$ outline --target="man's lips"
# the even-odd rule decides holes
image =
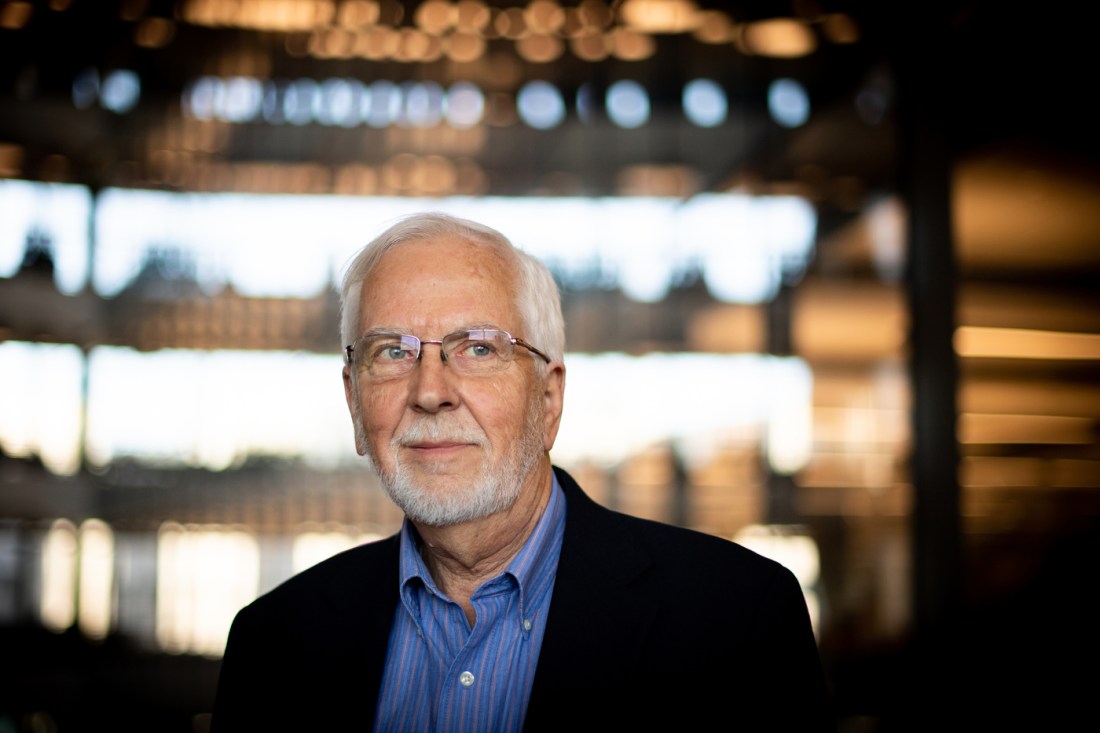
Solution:
[[[438,454],[456,451],[468,447],[472,447],[474,444],[466,442],[452,441],[433,441],[431,442],[418,442],[407,444],[406,447],[420,453],[426,453]]]

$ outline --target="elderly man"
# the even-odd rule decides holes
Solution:
[[[718,727],[724,729],[822,730],[832,726],[824,680],[800,587],[787,569],[725,540],[612,512],[590,501],[569,475],[551,465],[550,456],[562,412],[565,380],[563,323],[557,287],[547,269],[491,228],[442,214],[420,214],[400,221],[365,247],[352,261],[343,282],[344,387],[359,454],[369,456],[388,494],[407,516],[398,535],[342,553],[300,574],[241,610],[230,632],[213,714],[214,730],[512,731]]]

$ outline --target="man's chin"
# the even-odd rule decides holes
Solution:
[[[398,482],[414,490],[417,495],[427,497],[438,496],[442,497],[466,494],[475,483],[482,478],[483,474],[470,472],[465,467],[436,462],[422,463],[407,462],[403,464],[394,477],[394,483]]]
[[[383,485],[390,498],[414,523],[432,526],[451,526],[482,519],[512,507],[519,493],[504,489],[498,484],[489,486],[484,475],[475,480],[460,475],[418,474],[409,471],[393,477],[383,477]]]
[[[508,507],[466,500],[446,501],[437,496],[398,496],[391,494],[391,498],[414,524],[438,527],[454,526],[487,518]]]

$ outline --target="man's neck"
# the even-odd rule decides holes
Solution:
[[[504,570],[530,537],[548,503],[552,486],[552,469],[546,460],[528,477],[515,503],[508,509],[478,520],[450,526],[436,527],[414,524],[421,539],[421,553],[438,588],[463,608],[471,625],[476,621],[470,598],[478,587]]]

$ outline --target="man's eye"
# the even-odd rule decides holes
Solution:
[[[374,360],[379,361],[400,361],[412,358],[412,352],[399,344],[381,345],[375,352]]]
[[[466,357],[476,359],[482,359],[489,358],[495,355],[496,350],[491,343],[482,341],[472,341],[466,343],[460,351],[460,355]]]

